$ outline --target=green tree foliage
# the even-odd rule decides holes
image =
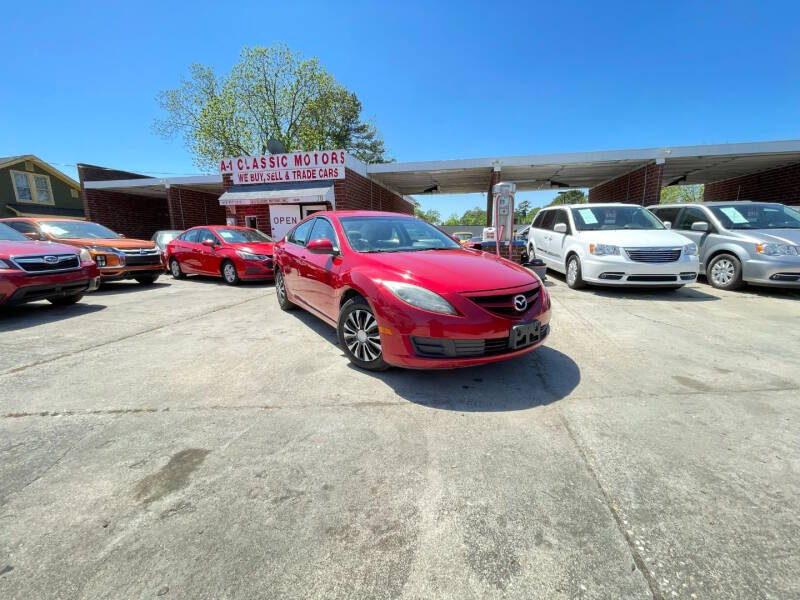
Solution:
[[[387,162],[386,151],[382,137],[371,122],[362,120],[362,106],[356,95],[337,82],[319,63],[316,58],[306,59],[283,44],[267,47],[243,47],[238,62],[227,75],[219,75],[210,67],[194,63],[190,68],[188,77],[182,78],[178,87],[161,91],[156,98],[165,116],[154,121],[154,131],[166,138],[182,135],[196,165],[202,168],[216,169],[219,160],[226,156],[265,154],[268,141],[273,137],[283,143],[287,151],[344,149],[365,162]]]
[[[675,185],[661,188],[660,201],[661,204],[686,203],[702,202],[704,193],[704,185]]]
[[[588,198],[582,190],[566,190],[568,191],[559,192],[555,199],[548,205],[550,206],[570,204],[588,203]]]
[[[530,211],[530,202],[527,200],[523,200],[515,207],[514,216],[514,220],[515,224],[520,224],[527,223],[527,216]]]

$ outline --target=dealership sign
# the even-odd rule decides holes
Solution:
[[[233,185],[311,181],[341,179],[345,177],[345,159],[346,153],[343,149],[332,151],[316,151],[244,157],[226,158],[220,161],[220,174],[232,174]]]

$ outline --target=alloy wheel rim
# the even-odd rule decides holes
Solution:
[[[231,282],[235,280],[235,268],[230,264],[225,264],[224,271],[225,277],[227,281]]]
[[[284,302],[286,296],[285,293],[284,282],[282,276],[279,271],[276,274],[276,289],[278,297],[280,302]]]
[[[345,344],[349,351],[358,359],[364,362],[371,362],[378,359],[382,353],[378,325],[371,312],[362,309],[358,309],[351,312],[347,317],[343,325],[343,335]]]
[[[177,262],[173,260],[171,268],[173,277],[178,277],[179,273],[180,275],[180,270],[179,266]]]
[[[723,285],[730,283],[734,276],[735,268],[732,262],[727,259],[722,259],[717,261],[712,268],[712,278],[714,282]]]
[[[577,275],[577,263],[574,259],[570,261],[568,268],[568,280],[570,283],[574,283],[576,279]]]

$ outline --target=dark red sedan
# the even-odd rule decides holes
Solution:
[[[221,277],[227,284],[236,285],[242,280],[261,280],[273,278],[273,239],[255,229],[231,226],[199,226],[187,230],[166,245],[166,257],[169,270],[175,278],[181,278],[188,274],[200,274]]]
[[[378,371],[392,365],[413,368],[449,368],[471,366],[520,356],[542,345],[549,332],[550,297],[539,279],[525,268],[489,253],[462,248],[457,242],[426,222],[402,214],[365,211],[317,212],[293,228],[284,239],[275,244],[275,283],[279,305],[286,311],[298,305],[337,328],[339,342],[349,359],[359,367]]]
[[[78,302],[85,293],[98,288],[100,275],[98,268],[86,249],[78,249],[73,246],[49,242],[32,241],[22,234],[4,224],[0,224],[0,306],[5,306],[45,299],[56,305],[66,305]]]

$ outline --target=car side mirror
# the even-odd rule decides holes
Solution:
[[[709,223],[705,221],[697,221],[691,224],[691,230],[693,231],[705,232],[709,231]]]
[[[672,225],[673,224],[669,221],[664,221],[663,223],[666,229],[671,229]]]
[[[567,225],[564,223],[557,223],[554,227],[554,231],[557,233],[566,234],[567,232]]]
[[[203,245],[209,247],[214,247],[216,244],[214,240],[209,239],[205,239],[201,242],[202,244]]]
[[[309,241],[306,246],[307,250],[313,254],[330,255],[335,253],[331,239],[326,238],[322,238]]]

